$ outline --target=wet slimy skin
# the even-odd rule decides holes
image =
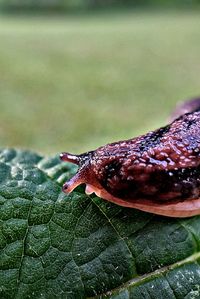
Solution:
[[[67,153],[61,153],[61,159],[79,165],[79,170],[75,176],[68,182],[63,185],[63,191],[69,193],[80,184],[86,183],[86,193],[90,194],[94,192],[99,196],[105,199],[120,205],[158,214],[175,217],[185,217],[200,214],[200,109],[200,99],[195,99],[185,103],[177,108],[173,117],[175,119],[171,124],[141,136],[131,139],[108,144],[97,149],[80,155],[74,155]],[[185,114],[181,115],[183,110]]]

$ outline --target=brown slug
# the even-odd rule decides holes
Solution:
[[[63,191],[69,193],[80,184],[86,183],[86,194],[96,193],[97,196],[122,206],[133,208],[157,214],[174,217],[186,217],[200,214],[200,99],[194,99],[184,103],[178,107],[172,117],[173,121],[168,125],[144,135],[128,140],[111,143],[94,150],[78,155],[74,155],[64,152],[59,156],[63,161],[67,161],[79,165],[79,169],[76,175],[63,186]]]

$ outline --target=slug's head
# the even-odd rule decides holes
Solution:
[[[60,159],[63,161],[69,162],[75,164],[79,166],[79,169],[77,173],[67,182],[63,185],[63,190],[65,193],[69,193],[73,191],[75,188],[81,184],[86,184],[86,194],[90,194],[96,191],[96,187],[99,186],[100,188],[98,181],[97,181],[93,172],[91,162],[93,155],[94,151],[90,151],[83,154],[77,155],[70,154],[65,152],[60,154]]]

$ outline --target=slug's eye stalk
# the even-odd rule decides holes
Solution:
[[[64,152],[60,154],[60,159],[63,161],[72,163],[78,165],[80,164],[80,159],[79,155],[75,155],[65,152]]]
[[[81,167],[87,164],[88,164],[91,159],[93,155],[94,151],[90,151],[79,155],[69,154],[71,153],[64,152],[60,154],[60,159],[63,161],[72,163],[77,165]]]

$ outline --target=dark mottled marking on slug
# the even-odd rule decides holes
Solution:
[[[172,196],[173,199],[178,199],[185,200],[188,198],[197,198],[200,194],[200,167],[195,168],[186,168],[170,171],[156,171],[151,173],[147,175],[144,182],[142,176],[143,174],[138,175],[135,179],[128,181],[119,177],[118,184],[114,186],[110,185],[108,180],[103,182],[102,183],[103,187],[112,195],[123,199],[134,199],[138,198],[143,199],[152,199],[156,198],[158,202],[159,201],[170,201]]]
[[[94,154],[94,151],[91,151],[87,152],[78,156],[79,158],[79,166],[85,165],[84,164],[89,162],[92,158]]]
[[[105,178],[111,178],[115,175],[119,173],[121,165],[118,161],[112,161],[112,162],[106,165],[105,168],[105,172],[104,174]]]
[[[155,131],[149,133],[143,137],[139,146],[139,150],[142,154],[143,151],[149,150],[148,149],[157,145],[161,142],[162,137],[170,130],[170,126],[168,125],[166,126],[161,128]]]
[[[187,125],[187,129],[191,129],[189,128],[193,125],[195,125],[196,121],[194,119],[190,119],[189,121],[188,119]]]

